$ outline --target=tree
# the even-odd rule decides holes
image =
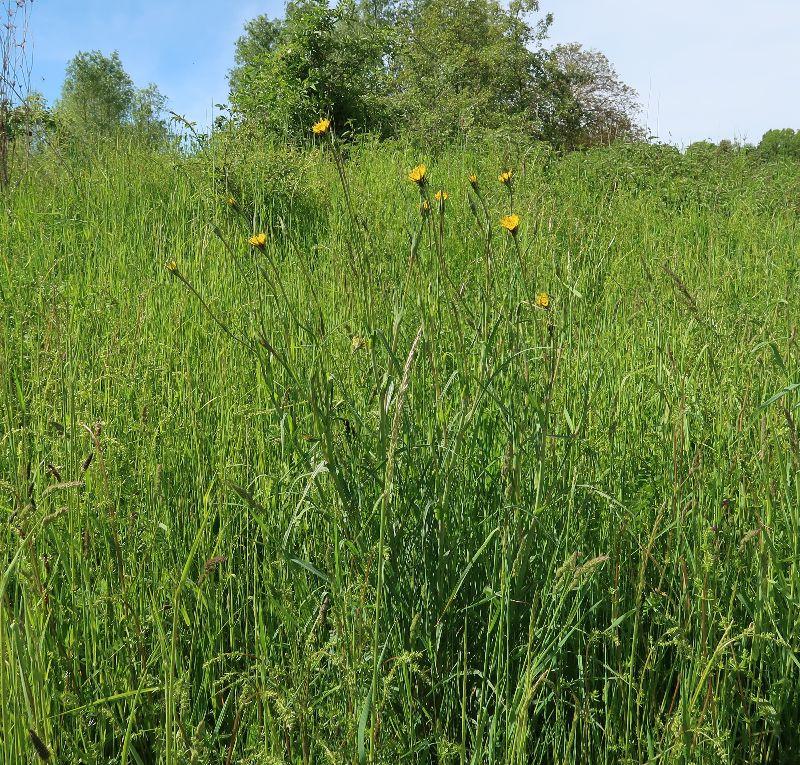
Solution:
[[[709,156],[717,153],[718,149],[717,145],[710,141],[706,140],[700,140],[692,143],[687,146],[685,152],[687,156],[691,155],[700,156]]]
[[[236,47],[236,65],[230,74],[231,102],[235,113],[245,122],[281,134],[307,137],[309,123],[322,114],[328,114],[340,130],[345,127],[387,135],[410,131],[425,141],[512,123],[530,130],[525,124],[532,80],[550,17],[532,25],[528,18],[539,9],[537,0],[514,0],[508,10],[497,0],[419,0],[402,3],[393,0],[345,0],[332,8],[327,0],[293,0],[287,4],[285,21],[277,21],[261,15],[248,23]]]
[[[236,47],[236,65],[230,74],[231,103],[239,124],[303,140],[309,138],[309,125],[322,114],[332,117],[340,133],[344,127],[386,135],[409,135],[428,146],[465,135],[500,130],[534,140],[540,138],[567,149],[644,136],[636,123],[638,108],[635,91],[621,81],[604,54],[575,45],[559,46],[548,52],[543,47],[553,17],[539,15],[539,0],[406,0],[343,0],[332,8],[327,0],[290,0],[283,22],[260,16],[248,23]]]
[[[771,130],[764,134],[758,146],[758,152],[763,156],[767,158],[782,157],[800,158],[800,133],[790,128]]]
[[[130,113],[131,126],[139,138],[152,145],[162,145],[168,140],[169,132],[166,121],[162,118],[166,108],[167,100],[155,84],[151,83],[146,87],[135,91]]]
[[[54,123],[52,115],[46,104],[44,97],[41,93],[32,90],[22,102],[9,111],[7,122],[7,130],[12,146],[22,145],[29,151],[41,148],[45,141],[48,133],[53,129]]]
[[[229,74],[229,84],[232,92],[240,92],[248,85],[247,81],[253,70],[259,68],[262,64],[274,51],[278,44],[283,26],[282,20],[272,19],[265,15],[261,15],[245,23],[244,33],[236,42],[234,55],[235,67]]]
[[[277,21],[261,16],[248,23],[236,47],[236,66],[230,74],[231,102],[235,114],[242,121],[258,128],[297,139],[307,137],[311,123],[321,115],[329,115],[340,130],[350,127],[356,130],[383,132],[385,125],[385,90],[383,62],[386,46],[384,28],[366,17],[352,0],[344,0],[333,8],[324,0],[294,0],[287,4],[285,21]]]
[[[99,51],[79,52],[68,64],[58,109],[60,115],[85,129],[108,133],[128,122],[134,105],[135,89],[132,81],[123,66],[117,51],[107,57]]]
[[[519,0],[506,9],[496,0],[427,0],[409,8],[402,17],[398,44],[392,64],[394,72],[395,102],[418,139],[445,138],[504,126],[534,134],[535,128],[528,106],[532,97],[537,72],[541,67],[541,45],[552,19],[548,16],[533,23],[531,16],[539,9],[536,0]]]
[[[162,143],[168,138],[168,130],[163,115],[167,100],[153,83],[142,89],[137,89],[123,66],[117,51],[108,56],[99,51],[79,52],[68,64],[61,97],[56,108],[56,116],[74,131],[79,132],[106,135],[125,130],[154,145]]]
[[[570,149],[610,143],[616,140],[639,140],[644,138],[643,131],[636,121],[640,108],[636,91],[621,81],[607,57],[599,51],[585,49],[579,44],[558,45],[550,52],[540,79],[539,94],[534,106],[540,122],[543,138],[563,148]]]

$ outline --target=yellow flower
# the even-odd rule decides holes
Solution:
[[[329,132],[331,124],[331,120],[326,118],[320,118],[312,127],[313,133],[317,136],[324,136]]]
[[[238,206],[238,203],[236,199],[232,196],[229,196],[227,200],[227,205],[232,208],[237,210]]]
[[[513,235],[516,235],[520,222],[519,216],[515,214],[511,214],[503,217],[500,221],[500,225],[507,230]]]
[[[430,212],[431,207],[429,202],[426,198],[421,204],[420,209],[420,213],[422,217],[426,217]]]
[[[478,188],[478,179],[476,174],[470,174],[468,177],[469,182],[473,188],[473,189],[477,190]]]
[[[412,169],[408,176],[409,180],[417,185],[422,186],[427,182],[427,168],[425,164],[421,164]]]
[[[166,269],[173,274],[177,272],[178,268],[177,264],[175,260],[169,260],[165,265]]]
[[[541,292],[536,295],[535,302],[536,306],[545,310],[549,310],[551,304],[550,295],[546,292]]]
[[[506,170],[501,173],[498,177],[500,183],[505,185],[509,185],[512,179],[513,172],[510,170]]]
[[[445,201],[449,198],[449,194],[445,191],[441,190],[436,192],[435,197],[436,201],[441,203]]]
[[[262,232],[254,235],[249,238],[249,244],[254,247],[258,249],[262,250],[266,247],[267,238],[266,234]]]

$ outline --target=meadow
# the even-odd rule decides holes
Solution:
[[[621,146],[557,156],[543,148],[464,145],[430,158],[402,144],[365,142],[335,150],[327,138],[311,150],[220,147],[189,156],[113,144],[38,156],[3,198],[0,234],[0,759],[3,763],[368,763],[696,763],[795,763],[800,761],[800,446],[798,433],[800,164],[736,151],[687,154],[662,146]],[[419,162],[427,163],[427,187],[418,188],[407,176]],[[515,236],[498,224],[513,208],[521,223]],[[497,180],[505,168],[514,170],[510,188]]]

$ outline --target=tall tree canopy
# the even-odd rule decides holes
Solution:
[[[108,131],[126,121],[131,112],[135,91],[133,82],[125,70],[117,51],[108,56],[99,51],[79,52],[68,64],[58,109],[62,115],[82,124],[103,131]]]
[[[517,0],[507,9],[495,0],[428,0],[408,8],[401,16],[400,37],[393,63],[393,83],[398,104],[409,127],[421,138],[426,135],[449,136],[505,126],[531,133],[535,131],[531,104],[543,54],[541,48],[552,18],[532,19],[538,8],[537,0]]]
[[[241,122],[284,136],[308,138],[308,127],[320,114],[330,116],[340,131],[346,128],[385,135],[406,134],[426,143],[499,128],[569,147],[582,146],[635,135],[636,93],[620,80],[604,55],[574,45],[543,48],[552,17],[540,14],[538,0],[514,0],[507,5],[497,0],[345,0],[331,8],[328,0],[290,0],[283,21],[260,16],[248,23],[236,47],[236,65],[230,76],[232,109]]]
[[[764,134],[758,146],[759,152],[766,157],[787,157],[800,158],[800,132],[789,128],[770,130]]]
[[[383,61],[388,45],[387,28],[373,19],[351,0],[344,0],[331,8],[326,0],[292,0],[287,4],[285,20],[278,21],[261,16],[248,23],[236,47],[236,66],[230,74],[231,103],[235,112],[244,120],[259,127],[290,136],[305,136],[312,121],[322,114],[330,115],[340,129],[351,127],[356,130],[382,132],[386,123],[386,75]]]
[[[123,128],[131,129],[147,140],[155,142],[164,140],[167,135],[167,128],[162,116],[167,100],[153,84],[138,90],[123,66],[117,51],[108,56],[99,51],[78,53],[68,64],[61,96],[56,109],[57,117],[76,131],[109,134]]]
[[[623,82],[605,55],[598,51],[585,49],[578,43],[557,46],[550,51],[544,67],[537,103],[542,137],[555,144],[570,149],[608,143],[622,139],[639,139],[644,137],[636,121],[639,111],[638,96],[635,90]]]

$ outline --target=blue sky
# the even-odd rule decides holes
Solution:
[[[800,126],[800,0],[669,0],[541,0],[541,8],[554,13],[553,42],[577,41],[603,51],[615,65],[621,77],[639,91],[648,128],[660,138],[681,145],[700,139],[737,138],[756,142],[767,128]],[[51,101],[58,97],[67,61],[79,50],[119,51],[125,67],[139,87],[154,81],[168,98],[173,109],[207,126],[215,104],[226,101],[226,75],[232,64],[233,45],[247,19],[264,12],[277,17],[284,8],[281,0],[34,0],[31,15],[33,71],[31,84]]]

